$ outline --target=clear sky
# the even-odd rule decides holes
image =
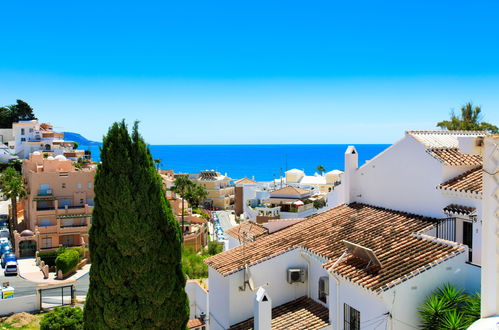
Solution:
[[[24,0],[0,2],[0,105],[12,104],[18,97],[31,104],[41,120],[51,122],[61,130],[78,132],[91,139],[99,140],[112,122],[124,118],[128,121],[140,120],[142,134],[151,144],[324,143],[392,143],[401,137],[405,129],[433,129],[435,122],[446,118],[451,110],[470,100],[482,106],[486,120],[499,125],[499,1],[411,1],[215,1],[95,1]]]

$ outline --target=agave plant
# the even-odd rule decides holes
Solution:
[[[468,325],[464,318],[462,314],[453,309],[446,312],[443,317],[439,329],[454,330],[462,330],[467,329]]]
[[[470,325],[474,322],[480,318],[480,316],[481,298],[479,293],[476,293],[475,295],[469,296],[463,309],[465,321]]]
[[[463,290],[459,289],[452,285],[447,283],[437,290],[436,294],[442,298],[450,307],[455,308],[459,308],[463,306],[468,301],[468,297]]]
[[[445,315],[449,310],[450,306],[444,299],[437,295],[430,295],[426,300],[424,304],[420,307],[419,312],[422,322],[422,329],[432,330],[436,329],[440,329],[440,325]]]

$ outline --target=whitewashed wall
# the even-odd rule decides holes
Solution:
[[[400,284],[390,290],[383,293],[382,297],[392,316],[389,322],[389,329],[397,329],[406,330],[417,328],[420,322],[417,309],[424,301],[426,297],[436,289],[447,283],[453,284],[461,288],[466,286],[466,278],[465,274],[468,270],[465,261],[466,257],[464,253],[459,255],[420,274],[407,281]]]
[[[8,315],[13,313],[28,312],[32,312],[39,311],[39,301],[36,295],[28,295],[30,296],[25,296],[12,298],[8,299],[0,299],[0,316]]]
[[[197,318],[203,313],[207,316],[209,314],[208,303],[208,293],[200,285],[197,281],[189,280],[186,284],[185,290],[187,294],[189,299],[190,313],[190,319]]]

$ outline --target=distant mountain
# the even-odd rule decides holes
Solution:
[[[63,132],[64,136],[64,140],[70,141],[77,142],[79,146],[85,146],[98,145],[102,143],[89,140],[84,137],[80,134],[71,132]]]

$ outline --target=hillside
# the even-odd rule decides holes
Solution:
[[[71,132],[63,132],[64,134],[64,140],[77,142],[79,146],[87,146],[99,144],[101,143],[89,140],[84,137],[80,134]]]

